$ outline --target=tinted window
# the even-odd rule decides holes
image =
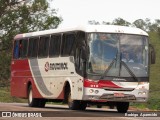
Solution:
[[[62,45],[62,54],[61,52],[62,56],[68,56],[72,55],[71,52],[72,54],[73,47],[75,40],[75,34],[67,34],[63,36]]]
[[[51,38],[50,43],[49,56],[59,56],[60,52],[61,39],[61,35],[52,35]]]
[[[51,37],[48,36],[43,36],[45,37],[41,37],[39,41],[39,45],[38,56],[41,57],[47,57],[48,55],[49,42],[49,38]]]
[[[14,45],[13,58],[16,59],[20,58],[19,57],[19,41],[15,41],[14,44]]]
[[[29,38],[29,42],[28,55],[30,57],[37,57],[38,41],[39,38],[31,38],[30,40]]]
[[[26,58],[27,56],[27,50],[28,44],[28,40],[24,39],[22,40],[16,40],[14,43],[14,53],[12,54],[14,54],[13,58],[15,59],[22,58]]]
[[[20,57],[22,58],[26,58],[27,56],[27,52],[28,48],[27,50],[28,46],[28,40],[25,39],[20,41],[20,46],[19,44],[20,48]]]

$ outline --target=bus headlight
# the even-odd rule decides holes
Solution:
[[[146,95],[146,94],[145,90],[144,92],[140,92],[137,94],[142,95]]]
[[[95,94],[98,94],[99,92],[99,90],[95,90]]]
[[[99,92],[99,90],[89,89],[89,93],[93,93],[98,94]]]
[[[89,92],[92,93],[95,91],[92,89],[90,89]]]
[[[146,95],[146,92],[141,93],[144,95]]]

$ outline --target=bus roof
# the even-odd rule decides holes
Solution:
[[[124,26],[110,25],[79,25],[79,26],[67,28],[60,28],[47,30],[34,32],[19,34],[14,37],[14,39],[19,39],[29,37],[39,36],[44,35],[58,33],[68,32],[73,31],[77,31],[92,32],[97,32],[118,33],[134,34],[140,35],[144,35],[148,36],[148,34],[144,31],[138,28],[128,27]]]

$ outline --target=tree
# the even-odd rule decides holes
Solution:
[[[143,21],[145,22],[144,27],[145,25],[145,31],[148,31],[149,32],[152,25],[151,20],[148,18],[147,18]]]
[[[99,22],[94,20],[90,20],[89,22],[88,20],[88,24],[93,25],[100,25],[100,23]]]
[[[150,25],[149,30],[150,31],[154,32],[158,32],[159,33],[160,24],[160,20],[158,19],[156,19],[155,22]]]
[[[12,40],[15,35],[19,33],[24,33],[29,32],[42,30],[54,28],[57,28],[60,23],[62,20],[62,19],[56,16],[57,11],[54,9],[48,11],[49,9],[49,4],[47,0],[32,0],[29,2],[24,1],[26,0],[0,0],[0,31],[3,31],[3,34],[0,35],[0,80],[5,80],[9,78],[9,73],[10,75],[9,69],[11,57],[12,45]]]
[[[132,23],[133,25],[134,26],[143,30],[146,30],[146,24],[144,20],[142,19],[138,19],[136,20]]]
[[[105,25],[112,25],[110,24],[112,23],[108,22],[103,21],[102,24]]]
[[[132,24],[130,23],[125,20],[121,18],[115,18],[117,19],[113,20],[112,24],[115,25],[130,26]]]

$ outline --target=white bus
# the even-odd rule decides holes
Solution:
[[[11,65],[11,95],[17,97],[28,99],[29,106],[34,107],[44,107],[46,102],[49,100],[59,100],[67,102],[70,109],[79,110],[85,110],[88,103],[91,104],[115,106],[117,107],[118,112],[127,112],[129,106],[129,102],[146,102],[148,98],[149,88],[149,64],[155,62],[155,56],[153,47],[150,47],[148,35],[147,33],[137,28],[126,27],[122,26],[104,25],[87,25],[68,29],[56,29],[20,34],[16,35],[13,41],[13,55]]]

